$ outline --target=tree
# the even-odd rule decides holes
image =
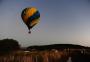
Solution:
[[[20,45],[19,45],[18,41],[11,39],[2,39],[4,40],[0,40],[0,51],[1,55],[3,52],[4,54],[8,52],[14,51],[20,49]]]

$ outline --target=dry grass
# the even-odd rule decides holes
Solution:
[[[54,50],[54,49],[50,51],[45,50],[47,51],[30,51],[32,52],[28,51],[17,51],[7,55],[1,56],[0,57],[0,62],[66,62],[68,58],[68,56],[66,52],[62,51]]]

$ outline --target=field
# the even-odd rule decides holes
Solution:
[[[0,62],[64,62],[68,59],[68,55],[64,52],[52,49],[54,50],[50,51],[46,51],[48,50],[44,51],[30,51],[32,52],[28,51],[17,51],[6,55],[0,56]]]
[[[84,61],[90,59],[89,56],[90,58],[90,54],[88,54],[88,55],[79,49],[75,50],[77,49],[73,49],[69,50],[70,49],[59,50],[53,49],[51,50],[37,51],[38,50],[29,51],[25,51],[19,50],[21,51],[15,51],[9,54],[0,56],[0,62],[67,62],[70,57],[72,58],[72,62],[78,61],[76,62],[83,62],[81,61],[86,62]]]

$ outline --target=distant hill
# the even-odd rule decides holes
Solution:
[[[38,45],[34,46],[31,46],[27,47],[27,50],[33,50],[31,49],[40,50],[46,50],[57,49],[61,49],[62,50],[66,48],[67,49],[68,48],[79,49],[88,48],[90,47],[85,47],[80,45],[68,44],[51,44],[53,45],[48,45],[36,46]]]

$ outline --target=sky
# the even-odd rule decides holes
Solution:
[[[90,48],[90,1],[88,0],[0,0],[0,40],[2,39],[6,39],[6,38],[10,39],[14,39],[18,41],[21,46],[27,46],[36,45],[40,45],[57,44],[76,44],[85,46],[89,46]],[[27,7],[35,7],[39,10],[40,14],[40,22],[31,30],[31,34],[28,34],[28,30],[27,26],[23,23],[23,21],[21,17],[21,13],[24,8],[26,8]]]

